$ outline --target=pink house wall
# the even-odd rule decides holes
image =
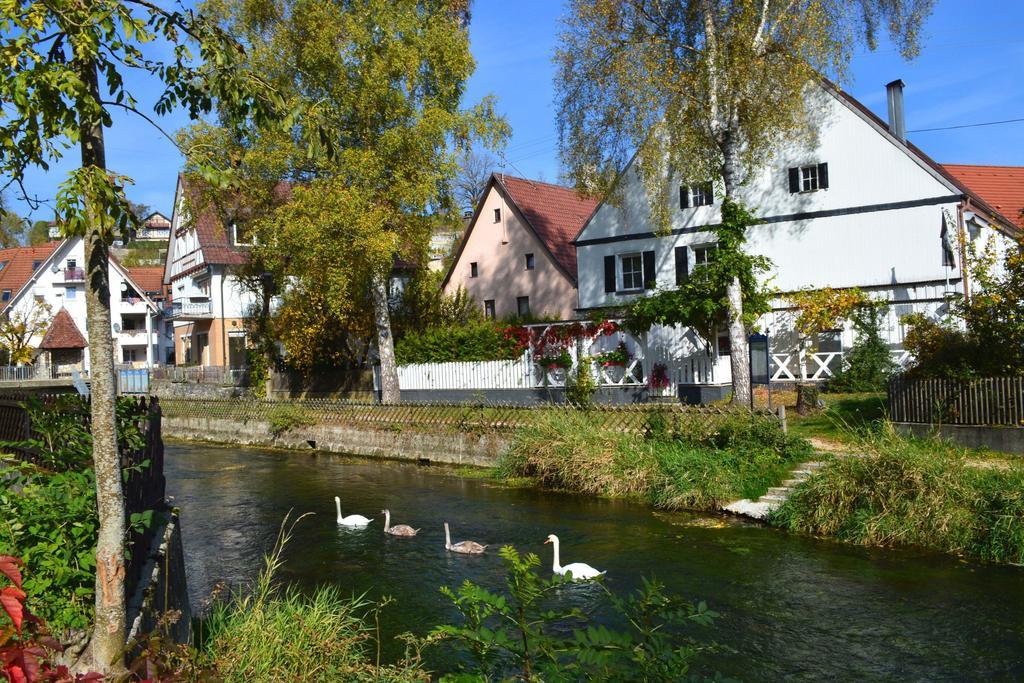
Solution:
[[[515,316],[517,312],[517,297],[529,296],[531,314],[536,317],[549,316],[564,319],[574,318],[577,304],[577,289],[560,270],[541,243],[504,199],[500,191],[493,185],[489,190],[482,208],[470,230],[468,239],[444,289],[446,294],[452,294],[461,286],[473,297],[482,309],[486,300],[494,300],[496,316],[500,319]],[[534,254],[535,268],[527,271],[525,257],[528,252]],[[475,261],[478,265],[478,277],[471,277],[471,265]],[[497,207],[501,209],[501,222],[494,222],[494,211]]]

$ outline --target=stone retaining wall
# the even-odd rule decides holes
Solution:
[[[483,466],[494,466],[511,441],[508,434],[448,432],[432,432],[409,429],[378,429],[365,425],[321,424],[295,427],[278,436],[271,434],[269,422],[263,421],[240,422],[232,419],[196,417],[165,417],[162,426],[164,436],[174,438],[251,446],[278,447],[310,451],[315,450],[391,459],[425,461],[448,464]]]
[[[899,431],[922,437],[937,433],[943,438],[950,439],[963,446],[970,448],[986,448],[1000,452],[1024,455],[1024,427],[991,426],[936,425],[917,423],[893,423]]]

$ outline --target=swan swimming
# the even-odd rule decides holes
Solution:
[[[444,521],[445,537],[445,547],[447,551],[465,554],[480,554],[485,551],[486,545],[482,545],[474,541],[462,541],[455,544],[451,544],[449,527],[448,523]]]
[[[600,571],[585,563],[580,562],[572,563],[563,567],[560,564],[560,549],[558,536],[551,534],[547,538],[544,543],[552,543],[554,552],[553,563],[553,572],[562,576],[567,576],[572,580],[588,580],[597,578],[604,575],[605,571]]]
[[[337,524],[342,526],[353,527],[363,527],[369,524],[372,520],[372,519],[356,514],[343,517],[341,512],[340,497],[335,496],[334,501],[335,499],[337,514]]]
[[[384,509],[381,513],[385,515],[384,529],[384,533],[397,536],[410,537],[414,536],[418,533],[419,529],[413,529],[411,526],[403,524],[393,526],[390,526],[390,512],[388,509]]]

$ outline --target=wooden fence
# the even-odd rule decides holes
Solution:
[[[534,424],[543,415],[580,411],[579,407],[568,404],[555,404],[541,407],[498,403],[463,404],[437,403],[410,403],[387,405],[366,402],[329,399],[313,399],[278,401],[239,398],[191,400],[163,399],[160,403],[165,418],[221,418],[244,423],[254,421],[272,422],[276,420],[305,422],[311,424],[350,424],[385,429],[449,430],[471,432],[509,431]],[[779,420],[778,416],[771,411],[708,405],[699,406],[669,403],[665,404],[595,405],[586,408],[587,414],[607,429],[641,434],[649,428],[651,417],[656,414],[664,418],[708,425],[732,418],[746,418],[758,420]]]
[[[1009,377],[989,378],[967,381],[921,378],[907,378],[899,375],[891,381],[888,387],[888,396],[891,419],[895,422],[982,426],[1024,426],[1024,377]]]

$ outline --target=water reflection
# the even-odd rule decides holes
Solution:
[[[168,489],[180,505],[191,599],[197,606],[219,580],[238,585],[255,577],[287,511],[315,513],[298,524],[282,576],[305,588],[330,582],[353,594],[393,595],[398,603],[385,611],[384,629],[392,635],[405,630],[421,633],[454,613],[437,588],[458,586],[465,578],[494,589],[502,586],[503,568],[496,549],[505,543],[540,556],[545,573],[551,572],[551,546],[542,542],[552,532],[562,539],[564,562],[584,561],[608,571],[607,586],[619,593],[637,588],[642,576],[657,576],[672,592],[704,601],[721,614],[712,636],[728,649],[712,657],[712,667],[745,680],[897,679],[904,680],[1024,679],[1024,572],[1017,568],[984,566],[921,552],[865,549],[798,537],[724,518],[655,512],[641,505],[524,489],[511,490],[453,476],[441,470],[410,465],[243,449],[172,445],[167,449]],[[453,541],[471,539],[492,545],[482,557],[446,553],[442,521],[452,523]],[[599,602],[600,588],[576,584],[561,590],[565,601],[588,612]],[[404,523],[423,530],[414,539],[385,536],[380,510],[387,507]],[[340,529],[335,522],[334,495],[341,496],[343,512],[376,518],[366,529]]]

